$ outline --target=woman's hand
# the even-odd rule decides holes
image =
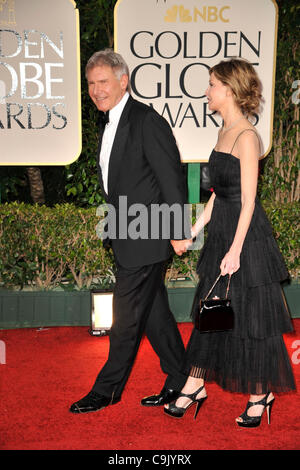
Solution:
[[[240,253],[241,252],[230,249],[224,257],[220,265],[220,268],[222,276],[226,275],[227,274],[231,275],[237,271],[240,267]]]

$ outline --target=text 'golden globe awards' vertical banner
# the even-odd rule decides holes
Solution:
[[[0,0],[0,138],[1,144],[0,165],[66,165],[76,160],[81,152],[81,107],[79,33],[79,17],[74,0]]]
[[[208,160],[211,151],[216,142],[218,128],[223,124],[220,116],[210,111],[205,94],[209,78],[208,69],[222,60],[237,57],[243,58],[254,64],[262,82],[264,102],[263,111],[255,122],[262,139],[263,147],[262,155],[267,155],[272,145],[273,111],[277,30],[277,7],[274,0],[214,0],[210,2],[203,0],[118,0],[115,9],[115,50],[125,57],[131,71],[132,90],[134,97],[152,106],[167,119],[172,127],[184,162],[204,162]]]

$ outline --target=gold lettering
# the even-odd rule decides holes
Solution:
[[[219,9],[215,6],[202,6],[200,9],[196,7],[193,8],[193,17],[191,10],[185,9],[183,5],[175,5],[171,8],[167,9],[166,15],[164,18],[164,22],[176,22],[178,18],[180,22],[197,22],[199,17],[201,21],[208,22],[216,22],[219,20],[225,23],[229,22],[229,18],[224,16],[224,11],[230,9],[230,6],[224,6]]]
[[[218,19],[218,11],[217,7],[211,6],[209,6],[208,9],[208,21],[211,22],[216,22]]]
[[[199,15],[203,20],[204,21],[206,22],[206,6],[203,6],[202,11],[201,13],[198,9],[198,8],[195,7],[194,10],[194,22],[197,22],[197,15]]]
[[[223,16],[223,11],[226,9],[230,9],[230,7],[229,6],[225,6],[221,8],[219,14],[221,21],[225,22],[229,22],[229,19],[225,19]]]
[[[0,25],[14,25],[16,24],[15,15],[15,0],[0,0]]]

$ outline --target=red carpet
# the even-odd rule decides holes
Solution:
[[[157,357],[145,337],[142,342],[133,371],[127,384],[122,401],[99,412],[86,415],[73,415],[68,410],[70,404],[83,396],[89,391],[100,368],[108,354],[108,338],[90,337],[87,327],[60,327],[42,330],[26,329],[0,331],[0,338],[6,345],[6,364],[0,364],[0,448],[6,450],[130,450],[223,450],[295,450],[300,448],[299,418],[300,414],[299,392],[277,396],[272,412],[272,421],[269,427],[265,415],[261,427],[250,430],[237,427],[233,419],[244,410],[247,397],[224,392],[214,384],[207,384],[208,397],[195,422],[191,410],[181,421],[164,416],[162,408],[143,408],[139,403],[143,396],[160,391],[164,381]],[[295,319],[295,333],[284,336],[291,359],[299,390],[300,372],[300,319]],[[189,337],[193,325],[187,323],[179,325],[185,344]]]

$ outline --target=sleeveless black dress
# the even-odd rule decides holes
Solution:
[[[272,233],[272,228],[257,197],[253,216],[245,239],[240,257],[240,269],[232,275],[229,294],[235,314],[235,323],[234,330],[227,332],[201,333],[194,328],[186,350],[183,368],[187,375],[205,378],[206,382],[214,381],[225,390],[240,393],[260,394],[269,392],[285,392],[296,389],[292,369],[283,339],[282,334],[293,330],[291,320],[287,309],[280,282],[288,278],[288,273],[282,257]],[[199,280],[192,309],[192,318],[200,299],[206,296],[220,272],[220,263],[231,246],[237,227],[241,206],[240,161],[234,155],[213,150],[209,160],[209,167],[211,182],[216,196],[208,229],[208,234],[197,265]],[[224,296],[229,276],[222,276],[211,295]]]

